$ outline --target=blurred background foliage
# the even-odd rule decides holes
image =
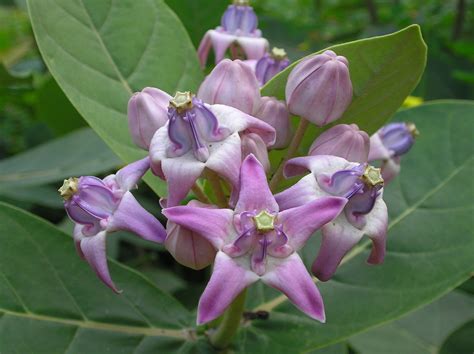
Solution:
[[[21,207],[49,220],[66,230],[72,230],[72,225],[64,213],[60,199],[53,193],[61,179],[73,174],[97,174],[103,177],[120,166],[119,160],[86,125],[49,73],[40,56],[32,32],[24,0],[0,0],[0,199]],[[413,23],[420,24],[429,49],[427,67],[423,78],[413,95],[415,101],[451,98],[474,100],[474,0],[429,1],[411,0],[253,0],[252,4],[259,16],[260,28],[273,46],[285,48],[293,60],[330,45],[393,32]],[[160,247],[123,233],[109,239],[109,255],[145,273],[163,289],[172,293],[190,308],[194,307],[207,279],[209,269],[198,272],[180,266]],[[228,1],[180,0],[165,0],[185,24],[196,48],[207,29],[216,27]],[[145,207],[159,217],[158,197],[143,183],[136,195]],[[72,164],[69,159],[75,146],[88,146],[103,151],[90,162],[91,153],[86,152],[75,157]],[[352,342],[350,350],[369,353],[376,343],[368,343],[366,338],[362,336]],[[50,165],[58,168],[35,166],[26,170],[22,161],[40,161],[54,155],[60,156]],[[456,296],[472,293],[472,281],[464,285]],[[465,341],[465,330],[460,327],[457,336]],[[439,347],[442,342],[438,337],[437,342],[427,347],[431,351],[434,345]],[[411,323],[409,319],[398,324],[400,328]],[[446,346],[455,346],[454,337]],[[381,330],[391,331],[396,324]],[[61,138],[53,143],[48,141]],[[472,329],[472,323],[466,327]]]

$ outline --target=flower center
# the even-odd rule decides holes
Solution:
[[[274,230],[275,226],[274,225],[275,216],[269,213],[265,210],[263,210],[258,214],[253,217],[254,222],[257,230],[260,232],[267,232],[273,230]]]
[[[181,113],[192,108],[193,108],[192,100],[192,96],[191,92],[187,91],[183,92],[177,91],[174,97],[169,101],[170,105],[174,107],[179,113]]]
[[[233,3],[234,5],[241,6],[249,6],[250,1],[248,0],[234,0]]]
[[[408,130],[412,136],[413,138],[417,138],[420,134],[420,133],[415,124],[411,122],[407,122],[406,125]]]
[[[78,178],[74,177],[70,177],[72,178],[66,179],[64,180],[63,184],[58,190],[61,196],[64,200],[68,200],[71,199],[74,194],[77,193],[78,189]]]
[[[380,168],[376,168],[370,165],[367,165],[362,176],[361,177],[362,181],[368,186],[370,187],[374,187],[379,185],[383,185],[384,183],[383,177],[382,177]]]
[[[287,58],[287,54],[285,50],[281,48],[273,47],[273,48],[271,52],[271,57],[276,60],[280,61],[285,59]]]

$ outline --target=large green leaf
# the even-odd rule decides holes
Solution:
[[[422,133],[411,152],[402,158],[402,173],[386,189],[384,198],[389,206],[390,219],[386,259],[383,265],[370,267],[365,264],[368,254],[367,243],[362,243],[345,261],[331,281],[319,285],[325,302],[327,323],[323,325],[309,319],[296,310],[284,297],[262,287],[256,287],[248,305],[255,309],[271,311],[269,320],[254,322],[240,333],[242,351],[283,353],[308,351],[331,344],[374,326],[396,319],[404,314],[430,302],[466,280],[474,270],[474,244],[472,215],[474,204],[474,192],[472,185],[474,147],[472,143],[472,132],[474,128],[474,103],[459,101],[441,101],[398,112],[395,119],[415,122]]]
[[[187,328],[194,318],[175,300],[161,291],[148,280],[134,271],[111,261],[111,273],[119,288],[124,290],[121,295],[116,295],[101,283],[87,264],[79,258],[75,252],[72,239],[52,225],[16,208],[0,203],[0,353],[49,353],[148,353],[184,351],[194,344],[185,342],[191,335]]]
[[[348,124],[355,123],[359,125],[360,129],[373,133],[389,119],[398,109],[406,98],[414,90],[422,75],[425,67],[427,48],[422,38],[419,26],[413,25],[398,32],[388,35],[370,38],[337,45],[328,48],[345,57],[349,60],[351,77],[354,93],[353,101],[341,119],[336,122],[337,124],[344,123]],[[262,89],[262,95],[273,96],[285,100],[285,88],[287,79],[294,66],[299,62],[295,62],[267,83]],[[300,147],[300,154],[304,155],[313,141],[323,130],[311,124],[306,132],[305,137]],[[271,156],[272,162],[276,165],[284,155],[284,151],[272,151]]]
[[[466,324],[458,329],[453,333],[448,338],[443,345],[439,353],[442,354],[472,354],[474,351],[474,346],[473,342],[474,334],[474,320],[472,320]]]
[[[195,50],[182,24],[173,12],[160,0],[123,0],[119,1],[105,0],[44,0],[40,1],[28,1],[29,10],[37,42],[45,62],[55,79],[79,112],[91,126],[124,161],[130,162],[144,156],[145,153],[134,146],[129,135],[126,116],[127,103],[133,92],[148,86],[156,86],[170,93],[178,89],[195,90],[202,78]],[[161,195],[165,190],[165,185],[156,178],[146,178],[147,182]]]
[[[38,185],[56,181],[73,176],[91,175],[107,171],[118,166],[121,162],[115,155],[90,128],[83,128],[63,137],[36,147],[21,154],[0,161],[0,195],[4,190],[11,194],[11,189],[26,186]]]
[[[359,354],[396,354],[405,353],[428,354],[438,353],[443,343],[449,336],[453,332],[459,327],[465,323],[474,319],[474,298],[458,291],[454,291],[435,302],[401,319],[350,338],[349,341],[352,347],[356,349]],[[472,346],[469,352],[472,353]],[[459,351],[453,353],[462,353]]]

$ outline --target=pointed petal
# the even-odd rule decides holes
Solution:
[[[205,68],[210,49],[211,49],[212,45],[211,37],[209,31],[207,31],[200,43],[197,54],[201,65],[201,68]]]
[[[289,238],[289,244],[296,250],[302,248],[309,237],[317,230],[327,223],[335,219],[340,214],[347,202],[347,199],[338,197],[322,197],[296,208],[288,209],[278,214],[277,222],[283,226],[283,230]]]
[[[235,36],[223,33],[216,30],[207,31],[210,35],[215,55],[215,62],[216,64],[223,60],[226,52],[230,45],[235,41],[237,37]]]
[[[241,175],[240,192],[238,201],[235,210],[238,213],[255,210],[258,212],[262,210],[267,210],[271,212],[278,212],[279,208],[273,195],[269,188],[265,172],[263,167],[254,155],[251,154],[243,161],[241,169]]]
[[[243,37],[238,37],[237,42],[243,49],[248,59],[255,59],[257,60],[263,57],[269,46],[268,42],[265,38],[251,37],[245,37],[241,36]]]
[[[84,255],[80,247],[80,243],[83,238],[86,237],[82,232],[83,225],[77,224],[75,224],[73,231],[73,237],[76,250],[80,258],[85,259]]]
[[[116,174],[116,180],[122,190],[127,191],[136,188],[137,184],[150,167],[150,159],[148,156],[140,160],[134,162],[126,166],[119,170]]]
[[[367,261],[370,264],[378,264],[383,262],[385,256],[386,238],[388,223],[388,213],[386,204],[381,197],[377,198],[377,199],[373,209],[366,217],[367,221],[364,231],[372,241],[372,248],[371,253]]]
[[[312,271],[315,276],[322,281],[327,281],[333,276],[344,256],[359,242],[363,235],[362,231],[357,229],[348,222],[344,215],[341,215],[334,221],[324,226],[322,230],[322,243],[318,254],[312,266]]]
[[[209,241],[216,249],[220,249],[223,245],[224,239],[228,237],[231,232],[233,232],[233,211],[229,209],[213,209],[189,206],[176,206],[163,209],[162,213],[172,222],[182,226],[201,235]]]
[[[222,252],[218,252],[216,258],[212,275],[210,280],[200,299],[198,307],[198,314],[197,323],[200,324],[211,321],[220,316],[236,297],[247,287],[259,279],[256,274],[245,269],[239,265],[231,258]]]
[[[212,143],[212,147],[209,147],[210,155],[206,163],[206,167],[214,171],[225,179],[231,184],[232,188],[238,190],[239,186],[240,167],[242,158],[241,155],[241,140],[238,133],[235,133],[227,138],[219,142]]]
[[[391,154],[389,150],[385,147],[380,137],[378,132],[377,132],[370,137],[370,147],[368,159],[369,162],[377,160],[385,160],[390,158]]]
[[[130,192],[126,192],[123,197],[118,207],[112,216],[108,221],[107,230],[111,232],[121,230],[129,231],[146,240],[158,243],[163,243],[166,237],[166,232],[162,224],[151,214],[142,207]]]
[[[400,172],[401,167],[399,157],[395,157],[387,160],[382,164],[382,176],[384,180],[385,184],[387,184],[393,180]]]
[[[327,196],[327,193],[322,190],[319,186],[316,180],[312,174],[309,174],[302,178],[295,184],[289,188],[275,195],[275,198],[280,208],[280,210],[284,210],[300,206],[309,202],[320,196]]]
[[[110,275],[107,262],[106,251],[106,238],[107,234],[104,230],[98,234],[94,236],[86,237],[81,240],[80,245],[83,254],[86,260],[96,273],[99,278],[103,282],[116,293],[120,293],[122,291],[119,291],[113,282]]]
[[[320,293],[297,253],[293,253],[290,257],[279,261],[274,269],[267,273],[262,277],[262,281],[268,285],[279,290],[284,293],[295,306],[312,318],[324,323],[325,319],[324,305]]]
[[[259,135],[254,133],[250,133],[246,134],[244,133],[241,138],[242,142],[242,153],[243,159],[250,154],[254,154],[258,160],[263,166],[265,171],[269,172],[271,168],[266,145]]]
[[[325,155],[319,155],[317,156],[313,156],[299,157],[291,159],[286,163],[284,170],[284,174],[286,178],[297,176],[305,173],[310,170],[315,176],[322,173],[331,174],[339,170],[348,169],[358,165],[357,163],[350,163],[346,160],[340,157]]]

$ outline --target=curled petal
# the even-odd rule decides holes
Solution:
[[[370,264],[378,264],[383,262],[385,256],[386,238],[388,223],[388,215],[387,206],[380,196],[376,201],[376,202],[371,212],[367,216],[367,223],[364,231],[372,241],[372,248],[371,253],[367,261]]]
[[[84,210],[78,205],[72,201],[67,201],[65,204],[65,209],[70,219],[77,223],[81,225],[81,233],[89,236],[97,234],[102,228],[100,224],[100,218],[95,217],[88,213]]]
[[[275,198],[280,208],[280,210],[284,210],[300,206],[309,202],[320,196],[327,196],[327,194],[323,191],[321,189],[313,175],[309,174],[301,179],[295,184],[289,188],[275,195]]]
[[[150,168],[150,159],[148,156],[140,160],[134,162],[126,166],[119,170],[116,174],[116,180],[118,184],[123,191],[127,191],[136,188],[137,184],[143,176]]]
[[[283,226],[283,230],[289,238],[289,243],[296,251],[303,247],[309,237],[320,228],[327,223],[335,219],[342,211],[348,199],[336,197],[322,197],[298,207],[285,210],[278,214],[278,222]]]
[[[256,281],[260,278],[254,273],[245,269],[236,263],[229,256],[222,252],[218,252],[216,258],[212,275],[210,280],[200,299],[198,307],[198,314],[197,323],[202,324],[211,321],[220,316],[236,297],[247,287]]]
[[[124,230],[132,232],[146,240],[158,243],[163,243],[166,237],[166,232],[162,224],[151,214],[142,207],[130,192],[126,192],[123,197],[117,209],[108,221],[107,230],[111,232],[113,231]]]
[[[245,158],[242,164],[241,171],[241,181],[239,198],[235,210],[238,214],[245,211],[256,211],[267,210],[270,212],[278,212],[279,208],[273,195],[269,188],[265,172],[263,167],[254,155],[251,154]]]
[[[269,45],[268,41],[264,38],[256,37],[238,37],[237,42],[241,47],[245,53],[247,58],[251,60],[254,59],[258,60],[265,54],[268,49]]]
[[[284,173],[286,178],[297,176],[305,173],[310,170],[315,176],[323,173],[328,174],[334,173],[340,170],[349,169],[359,164],[350,164],[348,161],[340,157],[325,155],[321,155],[317,156],[313,156],[299,157],[291,159],[285,164]]]
[[[210,31],[207,31],[200,43],[198,50],[198,57],[202,68],[205,68],[209,52],[212,46],[212,42],[211,38]]]
[[[163,209],[162,213],[172,222],[182,226],[201,235],[205,238],[217,249],[221,248],[225,239],[232,233],[233,211],[229,209],[213,209],[189,206],[176,206]]]
[[[369,162],[377,160],[385,160],[389,159],[392,155],[392,154],[384,145],[382,141],[378,132],[376,133],[370,137],[370,147],[368,159]]]
[[[83,238],[86,237],[82,232],[83,225],[77,224],[75,224],[73,231],[73,237],[76,250],[81,259],[85,259],[84,255],[80,247],[80,243]]]
[[[107,233],[103,231],[94,236],[84,237],[80,242],[80,247],[83,254],[86,260],[96,273],[100,280],[103,282],[116,293],[120,293],[121,291],[117,289],[111,278],[108,267],[106,253],[106,239]]]
[[[220,31],[214,30],[207,31],[210,36],[215,55],[215,62],[216,64],[223,60],[226,52],[229,47],[237,38],[236,36],[224,33]]]
[[[387,184],[393,180],[400,172],[400,157],[394,157],[383,162],[382,165],[382,176],[384,180],[385,184]]]
[[[284,293],[295,306],[312,318],[324,323],[325,321],[325,314],[323,300],[315,284],[306,269],[298,254],[294,253],[289,257],[277,261],[276,266],[262,277],[262,281],[266,284]]]

